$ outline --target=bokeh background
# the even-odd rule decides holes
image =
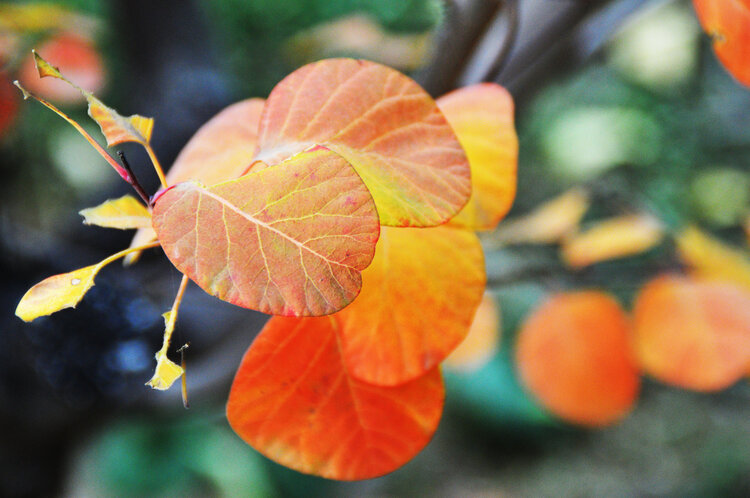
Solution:
[[[30,2],[0,3],[0,97],[0,275],[0,496],[747,496],[750,492],[750,387],[745,380],[720,393],[698,394],[645,379],[634,411],[613,427],[591,430],[570,425],[544,410],[519,382],[514,361],[514,339],[524,318],[552,291],[603,287],[628,306],[642,283],[658,272],[680,268],[669,240],[643,253],[574,270],[564,263],[555,244],[504,245],[491,233],[484,238],[490,288],[502,312],[502,346],[486,365],[469,373],[446,370],[447,408],[434,441],[408,465],[390,475],[361,483],[339,483],[302,475],[266,460],[233,434],[223,414],[233,372],[266,317],[228,305],[189,286],[173,342],[191,342],[186,359],[191,408],[183,410],[178,390],[155,392],[142,385],[150,378],[163,329],[161,313],[169,308],[181,277],[158,251],[150,251],[135,267],[108,266],[79,307],[25,324],[12,313],[26,289],[47,276],[90,265],[128,245],[131,234],[82,225],[78,211],[130,190],[67,123],[33,101],[22,102],[9,81],[22,77],[31,52],[68,30],[84,37],[100,62],[97,95],[124,114],[140,113],[157,119],[152,142],[163,164],[169,165],[197,127],[228,104],[252,96],[265,97],[276,82],[299,66],[324,57],[353,56],[385,63],[411,75],[436,97],[451,89],[484,80],[501,82],[514,95],[520,144],[518,193],[510,221],[575,186],[587,188],[592,200],[583,222],[631,210],[650,212],[668,227],[696,223],[728,243],[748,249],[742,224],[750,212],[750,90],[739,85],[718,63],[688,1],[598,0],[214,0],[210,1],[72,0],[43,4],[63,16],[57,24],[47,9],[19,23],[9,8]],[[149,192],[159,184],[142,150],[126,145],[122,147]],[[59,102],[64,109],[98,136],[81,102]]]

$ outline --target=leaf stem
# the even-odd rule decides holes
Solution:
[[[151,205],[150,199],[148,195],[143,188],[135,175],[128,161],[127,160],[123,151],[118,151],[117,153],[121,160],[124,167],[130,176],[132,181],[130,182],[135,191],[136,191],[147,206]]]
[[[166,354],[171,341],[171,337],[174,329],[179,309],[189,278],[185,275],[183,275],[181,282],[172,307],[169,313],[165,329],[162,348],[156,355]]]
[[[101,145],[92,138],[90,134],[83,129],[78,123],[69,117],[55,106],[44,99],[35,95],[28,91],[16,80],[12,83],[20,89],[23,94],[24,100],[30,97],[36,100],[57,114],[64,119],[74,127],[94,148],[117,172],[125,181],[132,184],[132,179],[128,171],[119,164],[112,156],[107,153]]]
[[[159,178],[162,188],[166,189],[168,186],[166,178],[162,167],[150,143],[146,143],[144,146],[149,157]]]
[[[96,265],[100,268],[106,265],[131,253],[157,247],[161,244],[157,241],[155,241],[144,245],[128,248],[112,255],[106,258]]]

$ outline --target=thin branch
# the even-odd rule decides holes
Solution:
[[[119,156],[125,170],[128,174],[128,178],[125,179],[131,185],[141,198],[145,202],[147,206],[151,205],[149,197],[139,182],[127,160],[123,151],[117,151],[118,156]]]
[[[520,9],[518,0],[505,0],[503,7],[502,14],[507,20],[508,24],[504,39],[501,48],[490,67],[486,71],[483,81],[495,81],[499,76],[509,59],[509,57],[517,41],[520,23]]]

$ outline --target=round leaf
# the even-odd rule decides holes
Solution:
[[[694,7],[703,28],[713,38],[713,46],[717,56],[725,67],[740,83],[750,86],[750,0],[693,0]]]
[[[456,214],[467,202],[471,192],[470,170],[466,156],[454,133],[432,98],[414,81],[393,69],[367,61],[348,59],[329,59],[306,65],[290,74],[273,89],[267,101],[260,124],[258,160],[273,165],[315,144],[321,144],[344,156],[358,172],[372,193],[383,224],[393,226],[432,226],[441,224]]]
[[[664,276],[651,281],[640,292],[635,302],[634,315],[636,352],[641,366],[645,372],[666,383],[680,387],[700,391],[714,391],[728,387],[746,375],[750,359],[750,292],[729,283],[707,281],[677,276]]]
[[[556,294],[550,298],[527,318],[520,331],[517,344],[516,360],[522,382],[549,411],[569,422],[589,426],[604,426],[616,422],[630,410],[637,396],[640,383],[639,375],[631,353],[628,335],[629,327],[627,317],[616,301],[602,292],[589,291]]]
[[[227,417],[231,426],[246,442],[271,459],[299,471],[332,479],[353,480],[373,478],[392,471],[409,461],[428,443],[437,427],[443,407],[444,391],[439,369],[435,368],[420,378],[396,387],[373,386],[350,377],[342,357],[336,333],[335,317],[307,318],[302,319],[273,317],[246,353],[233,383],[227,407]]]
[[[361,272],[371,262],[379,232],[377,212],[369,192],[357,174],[342,157],[324,148],[318,148],[298,155],[282,164],[210,187],[193,182],[182,183],[165,191],[156,201],[153,211],[153,227],[166,254],[176,267],[192,279],[207,292],[231,303],[268,313],[293,316],[330,314],[347,305],[360,292]]]

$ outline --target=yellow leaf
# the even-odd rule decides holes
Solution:
[[[74,308],[87,292],[94,284],[94,278],[101,269],[108,264],[132,252],[141,251],[159,245],[155,242],[133,248],[126,249],[108,257],[97,264],[79,269],[71,272],[50,277],[35,285],[27,291],[19,303],[15,312],[17,316],[28,323],[38,317],[48,315],[66,308]]]
[[[482,301],[477,309],[467,336],[453,352],[448,356],[444,362],[445,367],[456,371],[473,372],[484,366],[495,354],[499,349],[501,337],[501,317],[496,299],[490,294],[486,292]]]
[[[52,77],[64,81],[80,91],[88,102],[88,113],[99,125],[109,147],[125,142],[135,142],[145,146],[149,145],[154,123],[154,119],[138,115],[123,116],[113,109],[108,107],[92,94],[76,85],[63,76],[57,68],[46,61],[34,51],[33,52],[38,72],[40,77]]]
[[[493,235],[492,240],[502,244],[521,244],[525,243],[538,244],[554,243],[576,229],[589,206],[589,197],[588,192],[580,188],[574,188],[541,205],[526,215],[503,224],[499,228]]]
[[[42,31],[60,27],[71,21],[75,16],[65,8],[51,3],[36,3],[25,5],[6,4],[0,5],[0,29],[19,32],[36,31]]]
[[[111,228],[125,229],[146,228],[151,227],[151,215],[146,207],[132,196],[127,195],[120,198],[108,200],[101,204],[95,207],[85,209],[79,212],[84,218],[84,224],[101,226]]]
[[[148,227],[143,229],[139,229],[135,234],[130,246],[132,248],[134,248],[157,240],[157,236],[156,233],[152,227]],[[123,262],[124,266],[129,266],[136,263],[140,259],[141,253],[137,251],[129,254],[124,258]]]
[[[740,285],[745,288],[750,289],[750,259],[747,252],[729,246],[712,237],[695,227],[691,226],[681,232],[676,238],[677,247],[680,259],[693,270],[695,274],[701,277],[720,280],[730,281]]]
[[[177,379],[184,374],[183,368],[167,358],[166,354],[161,352],[156,354],[157,366],[153,377],[146,384],[154,389],[161,390],[166,390],[170,388]]]
[[[94,284],[94,278],[100,269],[101,265],[93,265],[68,273],[52,276],[35,285],[29,289],[18,304],[15,314],[28,323],[38,317],[48,315],[66,308],[74,308],[87,292]]]
[[[584,232],[576,234],[564,241],[561,251],[562,257],[567,264],[574,268],[581,268],[598,262],[625,257],[641,253],[659,244],[663,236],[663,229],[660,223],[652,217],[644,215],[628,215],[614,218],[599,222]]]

